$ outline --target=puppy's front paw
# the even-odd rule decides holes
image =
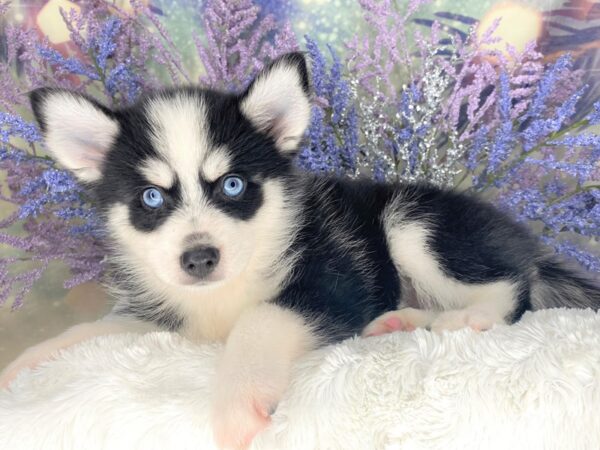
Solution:
[[[489,313],[482,311],[464,309],[462,310],[453,310],[442,312],[431,325],[431,330],[437,332],[446,330],[450,331],[468,327],[476,331],[484,331],[490,329],[496,324],[504,323],[503,319]]]
[[[362,333],[362,337],[377,336],[390,333],[397,331],[413,331],[417,328],[425,328],[430,324],[436,313],[432,311],[422,310],[411,308],[403,308],[403,309],[387,312],[378,317],[366,326]]]
[[[267,427],[271,421],[269,412],[273,405],[256,393],[249,392],[243,393],[237,391],[239,395],[234,395],[233,390],[227,395],[219,395],[212,404],[211,419],[215,441],[220,449],[246,449],[251,443],[255,436]]]

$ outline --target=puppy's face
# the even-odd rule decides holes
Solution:
[[[114,244],[114,257],[121,259],[122,265],[147,279],[171,286],[214,286],[233,280],[243,272],[264,266],[265,259],[275,258],[283,244],[276,237],[284,230],[293,226],[293,213],[285,187],[292,165],[291,159],[309,121],[308,84],[306,66],[301,54],[290,54],[279,59],[261,73],[242,95],[231,95],[190,88],[154,93],[128,109],[111,111],[84,97],[62,90],[39,90],[32,94],[33,107],[45,135],[47,147],[61,163],[92,188]]]

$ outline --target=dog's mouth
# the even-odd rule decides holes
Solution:
[[[198,287],[200,288],[213,286],[219,284],[223,281],[224,277],[217,275],[219,274],[214,273],[204,278],[200,279],[189,275],[181,271],[178,278],[173,284],[188,287]]]

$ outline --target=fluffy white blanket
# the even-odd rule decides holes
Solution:
[[[253,449],[476,449],[600,449],[600,315],[591,311],[551,310],[528,314],[515,326],[500,326],[483,334],[467,330],[438,335],[422,330],[366,339],[354,339],[312,353],[299,363],[292,387],[274,415],[272,426],[255,441]],[[58,358],[20,376],[8,391],[0,393],[0,448],[13,450],[124,449],[213,449],[207,418],[210,386],[220,346],[197,346],[171,333],[153,333],[145,335],[118,335],[96,338],[62,352]]]

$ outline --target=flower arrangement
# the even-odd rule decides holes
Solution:
[[[298,157],[298,165],[305,170],[355,177],[368,176],[380,180],[424,181],[479,193],[536,229],[551,249],[577,261],[591,272],[600,273],[600,255],[595,244],[600,231],[600,135],[593,132],[593,125],[600,123],[600,104],[585,82],[580,59],[564,54],[549,60],[532,43],[520,51],[508,45],[499,50],[494,32],[499,22],[484,32],[476,32],[474,19],[440,12],[434,20],[416,18],[425,1],[413,0],[402,9],[390,0],[359,0],[367,30],[346,41],[341,53],[309,36],[298,41],[285,14],[271,14],[272,2],[208,0],[199,9],[202,27],[192,36],[202,74],[194,73],[163,25],[163,16],[139,0],[129,0],[129,8],[120,8],[106,0],[80,2],[78,9],[60,11],[72,43],[68,50],[58,49],[36,30],[10,25],[4,29],[7,45],[0,67],[0,201],[10,205],[8,216],[0,218],[0,305],[11,299],[13,308],[19,307],[30,289],[52,262],[61,261],[72,273],[64,284],[68,288],[103,276],[105,252],[101,226],[85,194],[70,175],[45,156],[39,131],[32,123],[26,93],[39,86],[55,86],[81,91],[113,107],[134,102],[146,90],[176,83],[195,83],[215,89],[241,90],[268,61],[289,50],[305,49],[311,62],[314,99],[310,126]],[[443,24],[444,19],[457,20],[471,29],[465,30]],[[10,5],[0,5],[0,14],[6,15]]]

